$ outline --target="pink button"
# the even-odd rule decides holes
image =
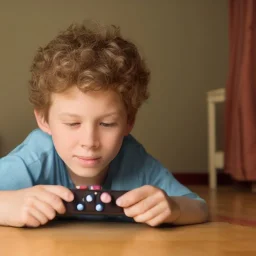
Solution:
[[[103,203],[110,203],[112,199],[110,194],[106,192],[105,192],[101,194],[100,199]]]
[[[102,190],[102,186],[98,185],[91,185],[90,187],[89,185],[89,190]]]

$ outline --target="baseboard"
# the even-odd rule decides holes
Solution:
[[[190,172],[186,173],[182,172],[173,172],[174,177],[181,183],[185,185],[208,185],[209,181],[208,178],[208,174],[207,172],[203,173],[197,172]],[[228,174],[221,172],[217,172],[217,184],[220,185],[228,185],[232,184],[232,180]]]

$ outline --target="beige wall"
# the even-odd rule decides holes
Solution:
[[[133,133],[146,147],[150,152],[172,171],[207,171],[207,125],[206,94],[208,90],[225,86],[227,73],[228,43],[227,31],[228,21],[227,2],[222,0],[120,0],[116,0],[32,1],[17,1],[17,5],[10,2],[0,5],[0,28],[1,33],[0,48],[1,59],[0,64],[1,75],[0,94],[0,136],[1,154],[4,155],[21,142],[30,131],[36,127],[33,117],[32,110],[27,100],[27,82],[29,78],[29,66],[34,53],[38,46],[47,42],[60,30],[64,28],[72,22],[90,18],[106,23],[113,23],[121,26],[123,34],[135,41],[146,56],[152,71],[152,79],[150,85],[151,97],[147,104],[142,107]]]

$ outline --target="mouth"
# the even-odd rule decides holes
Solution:
[[[87,161],[96,160],[100,159],[102,157],[87,157],[81,156],[77,156],[78,159],[79,157],[79,159]]]
[[[91,167],[95,166],[99,164],[101,160],[101,157],[95,157],[97,156],[90,157],[80,156],[76,156],[77,159],[80,164],[84,167]]]

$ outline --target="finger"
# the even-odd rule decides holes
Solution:
[[[155,205],[159,203],[153,196],[150,196],[133,205],[127,208],[124,208],[124,213],[125,211],[126,216],[134,218],[132,217],[134,217],[142,214],[154,207]]]
[[[27,214],[25,222],[24,222],[26,227],[38,227],[40,226],[40,222],[32,215],[31,214]]]
[[[48,218],[39,210],[35,207],[30,207],[29,212],[29,214],[35,218],[41,225],[43,225],[48,222]]]
[[[111,201],[112,200],[110,195],[106,192],[105,192],[103,193],[102,193],[100,198],[103,203],[110,203]]]
[[[57,195],[46,190],[42,190],[40,195],[41,196],[37,195],[37,198],[40,198],[40,202],[41,201],[48,204],[51,207],[57,212],[60,214],[66,213],[65,212],[66,210],[63,202],[61,198]]]
[[[43,187],[45,190],[54,194],[66,201],[69,202],[73,201],[74,197],[73,193],[67,188],[63,186],[55,185],[45,185],[47,186],[43,186]]]
[[[47,218],[48,220],[52,220],[56,216],[56,212],[52,206],[45,202],[38,199],[37,198],[34,202],[34,207],[44,214]]]
[[[140,187],[127,192],[123,195],[117,199],[116,204],[121,207],[125,207],[123,208],[129,207],[132,205],[133,205],[147,197],[151,194],[155,193],[153,192],[158,188],[156,188],[152,186],[146,185],[141,187]]]
[[[153,227],[159,226],[160,224],[164,223],[164,222],[169,215],[169,212],[167,210],[163,212],[150,220],[145,223]]]
[[[169,209],[166,203],[164,202],[161,203],[154,206],[154,207],[147,211],[142,214],[135,216],[134,219],[137,222],[145,223],[153,219],[159,215],[160,215],[168,209]]]

